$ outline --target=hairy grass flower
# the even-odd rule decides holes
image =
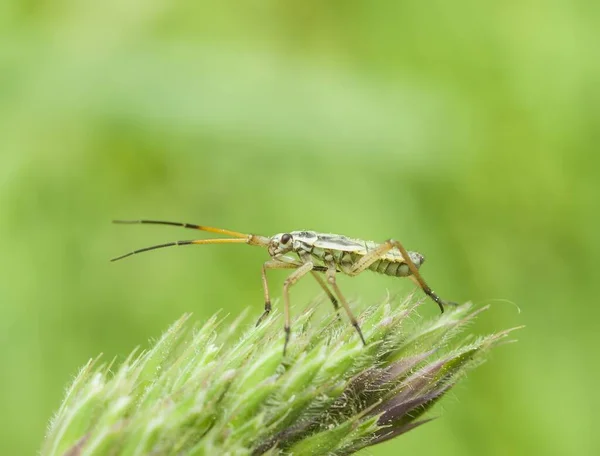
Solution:
[[[398,304],[385,300],[364,312],[359,319],[369,345],[363,346],[352,328],[334,314],[322,320],[315,317],[315,307],[310,307],[294,322],[292,339],[286,356],[282,357],[283,333],[278,316],[274,315],[258,327],[248,327],[240,337],[243,315],[227,326],[215,316],[198,328],[193,328],[188,314],[179,319],[146,351],[133,353],[117,367],[115,363],[101,364],[97,358],[84,366],[68,389],[62,404],[50,424],[41,455],[270,455],[283,454],[306,455],[345,455],[398,436],[430,420],[424,415],[457,381],[467,369],[482,361],[490,348],[507,337],[509,330],[480,337],[459,335],[468,323],[485,308],[474,310],[468,303],[426,321],[415,313],[419,303],[410,296]]]

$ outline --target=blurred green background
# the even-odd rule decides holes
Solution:
[[[600,62],[594,49],[600,38],[597,1],[514,2],[314,1],[186,2],[119,0],[100,1],[2,1],[0,15],[0,454],[35,454],[48,421],[77,369],[97,353],[122,357],[158,334],[185,311],[202,321],[221,308],[232,315],[251,305],[253,320],[263,309],[259,267],[267,252],[243,246],[203,246],[166,250],[112,264],[107,259],[135,248],[197,235],[177,228],[110,225],[112,218],[155,218],[213,225],[266,235],[296,229],[310,229],[381,241],[392,236],[428,256],[422,273],[438,293],[448,299],[494,305],[473,329],[483,332],[524,324],[518,344],[498,349],[490,361],[471,374],[438,409],[443,418],[375,449],[369,454],[520,455],[600,454],[600,438],[593,429],[599,408],[597,348],[600,311],[592,281],[597,277],[600,241],[597,235],[600,159],[594,150],[600,138]],[[368,274],[339,282],[359,310],[386,293],[413,290],[411,282]],[[310,279],[293,290],[293,301],[301,306],[321,291]],[[269,279],[276,298],[285,273],[273,272]],[[429,304],[421,313],[433,316],[437,307]]]

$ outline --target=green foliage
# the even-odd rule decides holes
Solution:
[[[416,316],[416,305],[409,297],[399,305],[383,302],[369,309],[362,315],[363,327],[370,343],[365,348],[355,334],[335,316],[315,321],[313,307],[306,310],[295,323],[294,337],[285,358],[282,353],[282,333],[279,318],[270,317],[258,327],[247,328],[239,339],[222,334],[225,322],[213,317],[195,331],[187,314],[177,321],[146,351],[132,354],[118,367],[114,363],[100,364],[98,359],[89,361],[76,377],[50,427],[42,452],[43,456],[64,455],[168,455],[253,454],[344,455],[390,439],[426,422],[420,417],[450,389],[468,368],[483,360],[488,349],[507,337],[508,330],[468,342],[456,336],[477,313],[467,304],[428,321]],[[237,327],[243,319],[239,318],[232,326]],[[437,337],[423,337],[433,331]]]

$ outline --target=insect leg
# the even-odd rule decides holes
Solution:
[[[311,273],[315,279],[326,293],[334,307],[335,311],[339,313],[339,305],[338,301],[334,295],[329,289],[326,284],[324,280],[320,277],[318,273],[313,270]]]
[[[349,275],[356,275],[364,271],[372,264],[379,259],[389,251],[396,247],[400,252],[412,275],[412,278],[417,284],[439,307],[443,314],[445,304],[452,304],[441,299],[427,284],[420,274],[417,268],[411,259],[409,254],[400,242],[394,239],[390,239],[368,253],[355,263]]]
[[[339,317],[339,305],[338,300],[335,296],[329,289],[325,281],[321,277],[318,272],[328,272],[329,266],[314,265],[311,273],[317,282],[321,287],[327,295]],[[310,255],[304,252],[299,252],[298,254],[302,262],[305,263],[312,262]]]
[[[376,248],[368,252],[353,265],[348,275],[354,276],[359,274],[365,270],[389,251],[393,249],[393,245],[387,243],[381,244]]]
[[[264,294],[265,308],[263,313],[257,321],[256,326],[259,326],[263,319],[267,317],[271,310],[271,306],[270,297],[267,280],[266,273],[266,269],[296,269],[299,265],[288,263],[283,262],[275,260],[269,260],[264,263],[262,267],[262,274],[261,272]]]
[[[312,270],[314,266],[313,262],[310,261],[305,263],[295,271],[285,280],[283,288],[284,302],[284,308],[285,324],[284,328],[285,332],[285,338],[283,354],[285,355],[290,336],[290,311],[289,288],[297,282],[302,277]]]
[[[334,290],[341,302],[352,324],[355,328],[358,333],[363,344],[366,345],[366,343],[358,322],[352,312],[345,298],[341,292],[337,284],[335,279],[336,271],[335,266],[327,270],[326,274],[328,282]]]
[[[401,254],[409,268],[411,272],[414,279],[423,290],[432,300],[436,302],[440,309],[442,314],[444,311],[444,304],[446,304],[446,301],[442,300],[427,284],[420,274],[417,268],[411,259],[409,254],[400,242],[392,239],[390,239],[385,243],[397,248]]]

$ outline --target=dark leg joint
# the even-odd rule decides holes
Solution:
[[[355,328],[358,333],[363,344],[364,345],[366,346],[367,345],[363,335],[358,322],[357,321],[353,321],[352,324]]]
[[[284,328],[285,334],[285,339],[283,351],[283,356],[287,355],[286,354],[287,347],[290,339],[290,328],[289,326],[285,326]]]
[[[442,314],[444,313],[444,307],[442,302],[437,300],[436,301],[436,302],[438,305]]]
[[[333,304],[335,312],[339,310],[339,305],[338,301],[335,297],[331,296],[331,303]]]
[[[259,326],[262,321],[268,316],[271,310],[271,305],[270,301],[266,301],[265,304],[265,308],[263,313],[259,318],[256,324],[256,326]]]
[[[444,313],[444,306],[445,302],[434,292],[429,288],[423,288],[424,292],[435,302],[436,302],[439,307],[441,311],[441,313]]]

